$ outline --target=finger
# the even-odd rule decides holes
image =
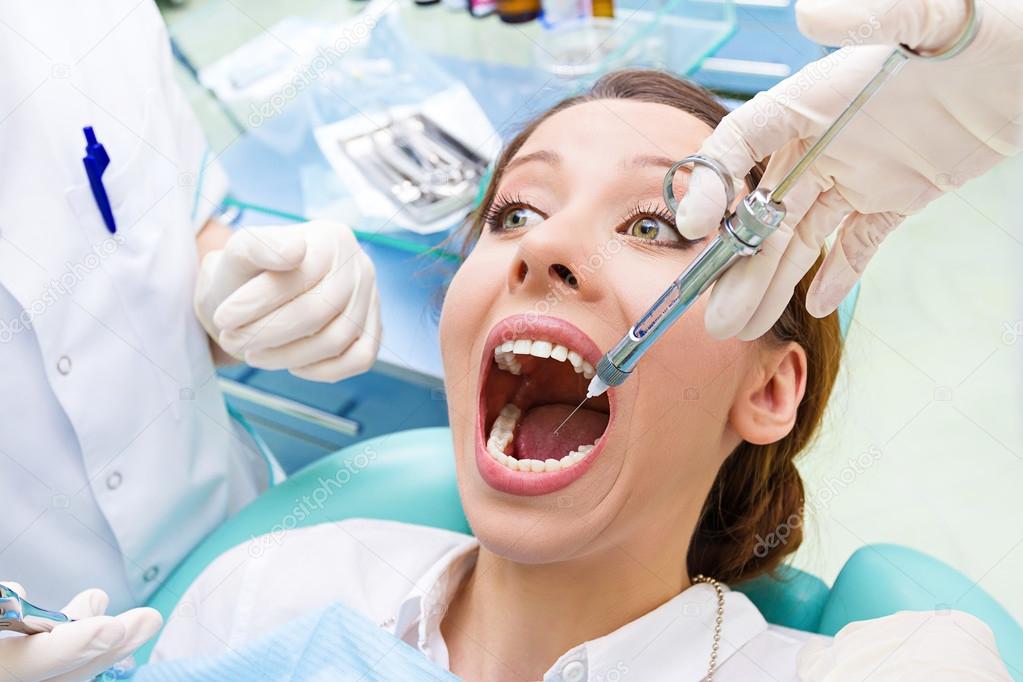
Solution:
[[[77,594],[61,611],[72,619],[77,620],[105,614],[109,601],[108,595],[102,590],[93,588]]]
[[[378,294],[374,288],[368,317],[363,333],[342,355],[289,371],[294,375],[311,381],[334,382],[368,371],[372,366],[378,354],[382,332],[380,318]]]
[[[298,267],[303,261],[306,255],[306,241],[302,232],[291,226],[275,226],[258,228],[246,228],[235,232],[224,247],[225,267],[242,275],[247,273],[246,280],[263,271],[288,271]]]
[[[207,254],[202,261],[196,289],[196,311],[208,332],[215,338],[220,326],[215,320],[215,314],[220,305],[236,290],[263,271],[287,271],[298,267],[304,259],[306,247],[304,237],[293,229],[288,232],[282,231],[288,228],[271,227],[243,229],[233,234],[223,249]]]
[[[737,336],[744,341],[758,338],[770,330],[781,316],[791,300],[796,286],[819,258],[826,238],[833,232],[852,209],[836,189],[832,189],[819,195],[816,200],[796,226],[793,237],[788,243],[760,304],[748,323]]]
[[[245,353],[245,362],[252,366],[270,370],[300,367],[343,354],[363,332],[367,325],[375,286],[375,278],[372,265],[367,256],[362,256],[365,260],[360,270],[359,280],[346,308],[323,327],[311,335],[264,349],[250,350]]]
[[[864,44],[895,45],[903,42],[911,48],[928,51],[944,48],[955,40],[966,24],[967,3],[962,0],[938,0],[899,2],[888,0],[859,0],[853,3],[846,0],[797,0],[795,8],[797,24],[801,32],[815,42],[832,46]]]
[[[235,330],[253,323],[304,293],[318,288],[328,273],[344,268],[342,263],[334,264],[335,252],[331,249],[310,249],[299,266],[286,272],[263,272],[255,276],[235,290],[217,309],[214,315],[214,321],[221,330]],[[344,280],[339,277],[334,282],[326,281],[327,286]]]
[[[23,599],[27,598],[27,594],[25,588],[19,583],[11,581],[0,581],[0,585],[2,585],[10,589],[19,595]]]
[[[106,652],[89,660],[78,668],[53,677],[48,682],[77,682],[91,679],[130,655],[156,634],[162,625],[162,616],[155,609],[144,607],[130,610],[117,616],[116,620],[122,625],[126,634],[122,641],[112,647]]]
[[[374,271],[370,259],[360,251],[352,255],[351,259],[341,270],[330,272],[318,284],[294,299],[271,311],[258,320],[239,328],[222,332],[218,340],[222,348],[228,352],[240,356],[276,348],[298,340],[317,335],[321,331],[350,305],[363,277],[369,277],[372,286],[374,278]]]
[[[99,616],[59,625],[51,631],[28,636],[0,639],[0,665],[5,672],[11,672],[14,679],[29,680],[41,680],[79,669],[89,661],[105,654],[124,640],[126,635],[125,625],[111,616]]]
[[[682,236],[692,240],[700,239],[712,233],[718,226],[728,207],[725,187],[716,173],[703,166],[696,166],[691,173],[687,189],[676,211],[676,227]],[[734,192],[735,196],[745,195],[745,184],[735,186]]]
[[[705,314],[705,323],[709,334],[721,340],[741,334],[760,306],[795,231],[796,226],[819,195],[825,180],[812,176],[795,186],[786,199],[786,215],[779,228],[765,240],[759,253],[739,260],[725,273],[713,287]],[[789,166],[789,160],[800,156],[802,145],[799,141],[794,141],[774,155],[764,177],[764,183],[774,183]]]
[[[791,97],[785,95],[788,79],[770,90],[759,93],[751,100],[728,114],[701,146],[698,153],[716,160],[722,164],[731,177],[738,196],[745,192],[745,177],[754,165],[785,146],[813,136],[823,128],[824,122],[812,114],[812,109],[795,108]],[[676,215],[676,225],[682,235],[692,240],[710,234],[720,222],[724,203],[721,182],[713,172],[699,166],[692,174],[689,190],[681,200]],[[826,62],[834,58],[830,56],[820,61]],[[769,186],[766,177],[762,185]]]
[[[806,305],[808,312],[816,317],[823,317],[836,310],[862,275],[868,263],[885,237],[903,221],[905,216],[895,213],[862,214],[854,212],[848,215],[840,226],[838,236],[811,284],[807,297]]]
[[[746,325],[758,308],[775,270],[779,259],[792,235],[787,229],[779,228],[763,242],[761,251],[751,257],[743,258],[734,263],[713,285],[704,315],[705,326],[709,334],[718,339],[726,339],[736,336]]]

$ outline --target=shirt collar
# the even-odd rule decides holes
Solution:
[[[543,682],[571,682],[586,680],[634,679],[645,680],[662,678],[666,669],[672,670],[671,679],[683,682],[697,682],[707,675],[717,611],[717,596],[714,588],[706,584],[697,584],[641,617],[604,636],[584,643],[563,654],[545,674]],[[768,623],[745,595],[725,589],[725,607],[716,665],[721,665],[754,637],[767,629]]]
[[[716,590],[708,584],[696,584],[650,612],[604,636],[578,645],[562,655],[544,675],[544,682],[575,682],[622,679],[657,679],[670,667],[673,679],[683,682],[697,682],[707,675],[717,610]],[[447,653],[440,636],[440,624],[453,597],[475,562],[479,546],[476,538],[468,538],[465,543],[452,548],[427,571],[396,609],[394,634],[410,643],[411,630],[416,627],[416,645],[436,663],[447,665]],[[717,661],[719,667],[753,638],[767,629],[767,622],[746,595],[724,588],[725,604]],[[429,650],[430,641],[440,642],[442,651]]]
[[[422,576],[398,606],[395,616],[394,635],[410,643],[409,633],[413,626],[417,628],[416,644],[423,651],[433,634],[440,631],[440,623],[446,613],[447,608],[469,570],[474,566],[479,546],[475,537],[468,537],[465,542],[454,547],[439,558]]]

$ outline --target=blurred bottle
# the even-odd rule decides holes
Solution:
[[[592,7],[590,0],[542,0],[542,11],[540,17],[541,24],[546,28],[552,28],[581,20],[591,15]]]
[[[614,9],[613,0],[593,0],[592,5],[592,15],[595,17],[607,17],[609,18],[614,16]]]
[[[497,4],[496,0],[469,0],[469,10],[472,16],[479,18],[486,17],[495,12],[497,8]]]
[[[501,20],[508,23],[520,23],[530,21],[538,17],[541,9],[540,0],[497,0],[497,11]]]

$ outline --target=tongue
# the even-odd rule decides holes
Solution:
[[[582,445],[593,444],[601,435],[607,427],[608,417],[606,413],[584,408],[579,410],[555,435],[554,431],[574,409],[575,405],[551,404],[532,408],[525,412],[520,419],[513,441],[513,454],[516,459],[534,459],[542,461],[548,459],[560,459]]]

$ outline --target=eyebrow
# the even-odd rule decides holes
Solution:
[[[635,156],[624,160],[620,163],[620,168],[625,171],[652,167],[655,168],[670,168],[677,160],[661,155],[644,154]],[[679,171],[685,171],[684,167]]]
[[[675,159],[662,155],[650,154],[642,154],[623,160],[620,164],[621,170],[626,171],[647,168],[669,168],[675,163]],[[506,173],[517,167],[529,163],[539,162],[557,168],[562,164],[561,156],[555,152],[547,150],[539,150],[512,159],[505,168]],[[678,170],[683,173],[691,169],[683,167]]]
[[[506,173],[519,166],[532,162],[540,162],[558,168],[561,164],[561,157],[555,152],[544,150],[539,150],[512,159],[505,167],[504,172]]]

